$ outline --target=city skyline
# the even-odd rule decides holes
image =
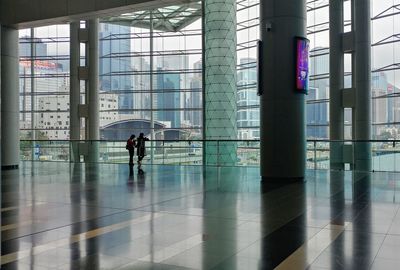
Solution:
[[[111,44],[112,50],[104,50],[101,55],[100,66],[107,61],[109,69],[101,69],[101,77],[110,79],[108,83],[104,81],[100,83],[101,95],[114,91],[118,96],[118,104],[116,109],[102,108],[100,114],[101,119],[110,118],[114,113],[137,119],[150,119],[152,112],[156,120],[159,115],[167,128],[174,126],[183,130],[193,129],[201,135],[202,115],[202,88],[201,61],[201,25],[199,20],[179,32],[157,33],[154,39],[153,72],[153,81],[150,83],[150,54],[149,29],[134,27],[108,26],[109,33],[100,37],[100,42]],[[396,67],[396,48],[391,49],[395,41],[393,36],[400,28],[395,23],[396,16],[390,16],[390,10],[386,11],[387,19],[383,20],[375,17],[389,8],[393,3],[387,0],[372,1],[373,33],[372,38],[375,45],[372,49],[373,68],[372,79],[373,88],[372,99],[374,134],[385,133],[389,129],[398,129],[399,109],[398,93],[400,88],[399,71]],[[258,138],[257,133],[259,124],[258,105],[252,101],[257,100],[254,79],[243,75],[254,74],[254,66],[256,55],[254,41],[258,35],[258,1],[252,1],[253,5],[238,15],[238,84],[238,138]],[[321,1],[309,3],[308,37],[311,41],[312,51],[319,50],[320,56],[311,58],[311,88],[308,96],[307,108],[309,137],[328,138],[329,80],[326,76],[329,72],[327,63],[322,59],[329,57],[328,51],[329,39],[325,28],[319,29],[327,19],[328,9],[324,7],[313,10]],[[60,94],[67,95],[68,88],[63,86],[68,84],[69,31],[67,25],[34,28],[37,53],[34,65],[42,63],[42,70],[35,71],[35,84],[48,94],[35,94],[34,99],[36,103],[47,96]],[[22,103],[21,117],[28,121],[30,116],[30,92],[29,58],[30,48],[26,47],[21,55],[22,64],[25,68],[21,75],[26,98]],[[156,106],[166,107],[159,101],[163,95],[167,97],[170,93],[160,93],[166,90],[165,83],[159,83],[157,77],[161,80],[160,71],[165,75],[163,81],[174,73],[180,73],[178,87],[177,78],[169,80],[174,81],[173,92],[181,91],[167,107],[171,117],[165,117],[167,111]],[[30,44],[29,30],[20,30],[20,37],[23,43]],[[52,69],[47,62],[61,63],[62,69]],[[350,69],[350,57],[345,57],[346,71]],[[345,120],[348,126],[352,123],[347,109]],[[384,44],[378,42],[391,36],[393,37]],[[349,15],[348,5],[345,9],[345,17]],[[184,55],[185,60],[179,60],[179,54]],[[351,80],[347,76],[345,82],[347,86]],[[45,56],[43,52],[43,45],[48,50]],[[252,65],[242,66],[247,61]],[[36,112],[32,115],[38,115],[43,112]],[[24,128],[29,131],[30,125]],[[351,135],[348,128],[346,134]],[[70,110],[66,108],[65,115]]]

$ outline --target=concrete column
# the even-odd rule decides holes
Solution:
[[[31,87],[30,91],[31,101],[31,138],[32,142],[31,147],[32,147],[31,152],[31,160],[35,160],[36,132],[36,128],[35,107],[35,97],[34,99],[35,91],[35,67],[36,49],[35,36],[35,32],[34,28],[31,28],[30,31],[31,40],[30,49],[30,54],[31,58],[30,63],[30,73],[31,79],[30,77]],[[27,99],[25,95],[24,100]],[[25,106],[24,109],[25,111]]]
[[[78,71],[80,64],[80,50],[79,31],[80,25],[79,21],[77,22],[72,22],[70,25],[70,140],[80,140],[80,118],[78,110],[80,102],[80,82],[79,78]],[[71,142],[71,152],[70,156],[71,158],[71,162],[79,162],[79,148],[78,142]]]
[[[295,67],[296,57],[295,50],[295,37],[306,37],[306,9],[305,0],[266,0],[260,2],[260,33],[263,44],[263,56],[262,69],[263,93],[260,100],[261,148],[261,176],[264,181],[293,181],[302,180],[305,175],[306,149],[305,118],[305,95],[295,91]]]
[[[88,59],[89,77],[88,81],[89,85],[88,92],[88,117],[87,121],[88,127],[88,135],[89,135],[87,139],[92,141],[89,145],[89,162],[97,162],[99,158],[99,142],[93,142],[93,140],[100,140],[100,128],[99,121],[100,117],[99,108],[99,33],[98,35],[99,27],[99,19],[92,19],[88,21],[89,36],[88,47]]]
[[[1,76],[2,80],[1,91],[1,98],[2,102],[1,111],[1,123],[2,127],[8,127],[1,129],[1,136],[2,140],[1,151],[1,159],[2,169],[17,169],[19,165],[19,151],[20,147],[19,136],[19,67],[18,36],[18,30],[4,26],[1,26],[1,33],[2,37],[1,42]]]
[[[344,87],[344,55],[342,47],[342,36],[344,29],[343,0],[330,0],[329,14],[330,30],[330,93],[329,110],[330,128],[329,126],[331,140],[344,140],[344,109],[342,105],[342,91]],[[330,145],[330,168],[336,170],[344,170],[343,155],[343,142],[332,142]]]
[[[236,0],[207,0],[203,2],[204,22],[203,32],[204,44],[204,72],[203,76],[205,96],[204,104],[205,115],[204,122],[204,138],[207,140],[237,140],[237,75],[236,66],[237,62],[236,49],[237,42],[236,23]],[[234,165],[237,160],[237,148],[235,142],[212,142],[206,143],[205,150],[205,164],[210,165]]]
[[[99,33],[98,35],[99,27],[99,19],[90,19],[89,22],[89,40],[88,44],[89,48],[88,62],[89,68],[89,88],[88,101],[89,109],[88,114],[89,136],[89,140],[100,140],[99,119],[100,119],[99,112]]]
[[[1,42],[1,23],[0,25],[0,112],[1,110],[1,76]],[[2,201],[1,194],[3,194],[1,177],[2,177],[0,172],[0,202]],[[1,136],[1,129],[2,131],[1,124],[1,115],[0,117],[0,154],[1,152],[1,143],[2,145]],[[0,224],[3,224],[1,220],[1,213],[0,216]],[[0,254],[4,254],[1,251],[1,245],[0,248]],[[1,163],[1,153],[0,155],[0,165]],[[1,241],[1,232],[0,234],[0,243]]]
[[[354,140],[371,140],[371,25],[370,0],[355,0],[354,4],[355,24],[355,66],[356,70],[355,77],[356,94],[355,119],[355,129]],[[354,148],[354,170],[371,170],[372,159],[371,154],[371,146],[369,142],[356,142]]]

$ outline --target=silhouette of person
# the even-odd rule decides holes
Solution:
[[[134,165],[133,160],[135,148],[136,145],[135,138],[136,137],[133,133],[127,141],[126,148],[129,152],[129,163],[130,175],[134,174],[133,173],[133,167]]]
[[[146,141],[150,140],[146,137],[145,138],[143,133],[140,133],[139,137],[137,139],[137,143],[136,148],[137,146],[138,165],[138,171],[139,173],[143,173],[142,166],[142,161],[145,155],[146,155],[145,150],[145,141]]]

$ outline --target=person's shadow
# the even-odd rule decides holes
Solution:
[[[133,172],[131,173],[130,173],[128,178],[127,181],[127,187],[129,192],[133,193],[135,189],[134,184],[134,176]]]
[[[138,173],[138,179],[137,183],[138,191],[141,193],[143,193],[145,189],[145,172],[143,170],[139,170]]]

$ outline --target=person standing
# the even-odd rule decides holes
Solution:
[[[145,141],[149,141],[149,140],[146,136],[145,138],[143,133],[140,133],[139,137],[137,139],[137,147],[138,165],[138,171],[139,173],[143,173],[143,171],[141,167],[143,158],[146,154],[145,153]]]
[[[136,145],[135,138],[136,137],[133,133],[128,140],[127,139],[126,148],[129,152],[129,161],[130,175],[134,174],[133,173],[133,167],[134,165],[133,160],[135,148]]]

